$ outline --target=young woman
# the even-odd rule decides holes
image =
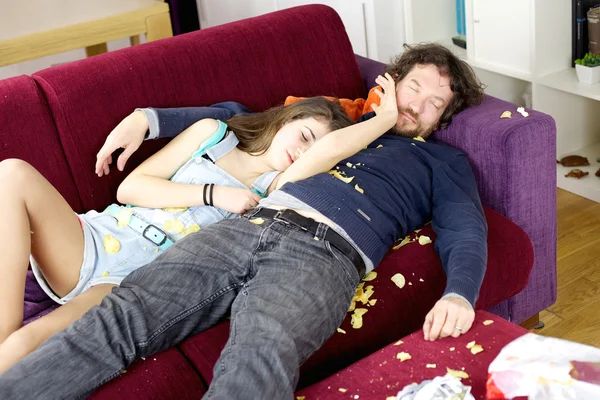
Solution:
[[[26,162],[19,160],[0,161],[0,220],[0,254],[0,272],[3,277],[0,284],[0,374],[33,350],[53,333],[63,329],[95,305],[128,274],[153,260],[175,241],[208,225],[226,218],[233,218],[252,208],[275,186],[281,175],[317,141],[329,132],[349,126],[352,122],[340,106],[321,98],[311,98],[287,107],[276,107],[261,113],[236,116],[224,122],[206,118],[190,127],[133,171],[118,188],[117,199],[122,203],[135,206],[111,205],[102,212],[91,211],[85,214],[75,214],[63,198],[42,175]],[[22,328],[24,281],[29,262],[39,283],[51,298],[64,306]]]

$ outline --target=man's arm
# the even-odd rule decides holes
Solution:
[[[112,162],[112,153],[120,148],[124,149],[117,161],[117,168],[122,172],[128,159],[139,147],[144,139],[174,137],[196,122],[207,118],[225,120],[236,114],[251,111],[239,103],[231,102],[223,102],[207,107],[160,109],[149,108],[145,109],[137,109],[118,124],[108,136],[104,144],[98,153],[94,172],[100,177],[109,173]]]
[[[250,113],[251,111],[241,104],[234,102],[221,102],[208,107],[163,108],[148,108],[136,109],[143,111],[148,121],[148,132],[145,139],[168,138],[173,138],[199,120],[208,118],[221,120],[223,121],[230,118],[239,113]]]
[[[442,265],[447,276],[447,282],[443,297],[428,315],[424,325],[425,338],[433,340],[439,337],[456,336],[466,332],[471,326],[474,315],[474,307],[484,275],[487,261],[487,225],[478,194],[475,180],[466,156],[461,154],[455,157],[449,165],[440,166],[433,172],[433,197],[432,226],[436,233],[435,248],[442,261]]]

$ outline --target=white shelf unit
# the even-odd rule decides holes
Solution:
[[[557,159],[571,154],[586,155],[592,166],[580,168],[589,172],[589,176],[579,180],[563,177],[569,170],[557,164],[557,177],[558,187],[600,203],[600,178],[593,176],[600,166],[596,160],[600,155],[600,84],[588,85],[579,83],[575,71],[571,66],[571,0],[466,0],[467,51],[452,44],[451,39],[456,33],[456,13],[454,0],[404,0],[405,25],[407,42],[437,41],[450,48],[473,67],[482,82],[488,85],[486,93],[524,106],[523,92],[531,91],[532,108],[550,115],[555,119],[557,126]]]

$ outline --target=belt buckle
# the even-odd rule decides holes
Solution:
[[[166,233],[159,228],[154,225],[150,224],[142,231],[142,236],[150,241],[159,247],[163,245],[166,241],[168,237]]]
[[[282,218],[283,211],[285,211],[285,209],[283,210],[278,210],[276,214],[274,215],[272,219],[275,221],[283,222],[284,224],[289,225],[290,222],[287,220]]]

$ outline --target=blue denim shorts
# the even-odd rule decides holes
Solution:
[[[164,251],[129,226],[119,227],[116,218],[104,212],[89,211],[85,214],[78,214],[84,234],[84,251],[79,280],[75,288],[62,298],[54,293],[45,279],[36,261],[30,257],[32,271],[43,290],[55,301],[60,304],[64,304],[93,286],[103,284],[112,284],[119,285],[128,274],[152,261]],[[104,242],[108,234],[120,243],[120,250],[111,254],[105,250]]]

